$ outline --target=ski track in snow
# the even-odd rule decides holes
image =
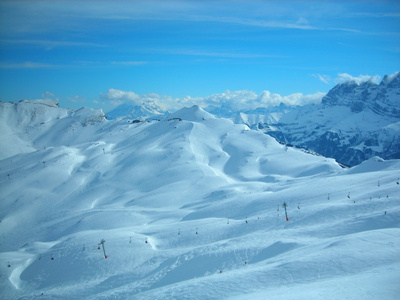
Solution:
[[[374,158],[350,169],[342,169],[332,160],[282,146],[269,137],[227,120],[215,118],[197,107],[182,109],[164,120],[132,124],[122,121],[104,121],[99,112],[88,110],[72,111],[39,105],[30,121],[18,126],[12,119],[25,119],[18,114],[30,114],[35,104],[21,105],[23,109],[1,108],[11,114],[0,125],[13,133],[1,137],[2,141],[24,143],[33,147],[15,150],[5,147],[0,157],[0,189],[1,193],[0,220],[0,299],[242,299],[398,299],[400,295],[400,238],[400,187],[398,183],[400,164],[399,160],[385,161]],[[285,221],[284,201],[287,205],[289,221]],[[99,244],[103,238],[107,260]]]

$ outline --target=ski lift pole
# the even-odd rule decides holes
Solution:
[[[105,241],[103,238],[100,243],[98,244],[102,246],[102,248],[104,255],[105,259],[107,259],[107,255],[106,254],[104,245]]]
[[[287,215],[287,205],[285,201],[283,204],[284,205],[282,205],[285,210],[286,221],[289,221],[289,219]]]

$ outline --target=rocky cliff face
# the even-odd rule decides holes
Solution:
[[[386,75],[379,85],[370,81],[359,84],[353,81],[339,84],[332,89],[322,100],[322,104],[325,106],[345,106],[350,108],[353,113],[358,113],[364,110],[369,109],[380,115],[395,117],[399,117],[400,113],[400,76],[398,72],[397,74],[390,76]]]

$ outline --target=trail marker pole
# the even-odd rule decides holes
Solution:
[[[105,259],[109,258],[108,257],[106,254],[104,245],[105,241],[103,238],[100,243],[98,244],[102,246],[103,251]]]
[[[289,221],[289,219],[287,215],[287,205],[285,201],[283,204],[284,205],[282,205],[285,210],[286,221]]]

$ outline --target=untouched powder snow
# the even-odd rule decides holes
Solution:
[[[400,295],[400,221],[400,161],[373,158],[353,168],[343,169],[332,159],[313,155],[279,144],[271,137],[226,119],[217,118],[196,106],[178,111],[159,121],[130,123],[125,120],[106,121],[102,112],[88,109],[68,110],[46,103],[24,101],[17,104],[0,103],[0,140],[0,299],[398,299]]]

